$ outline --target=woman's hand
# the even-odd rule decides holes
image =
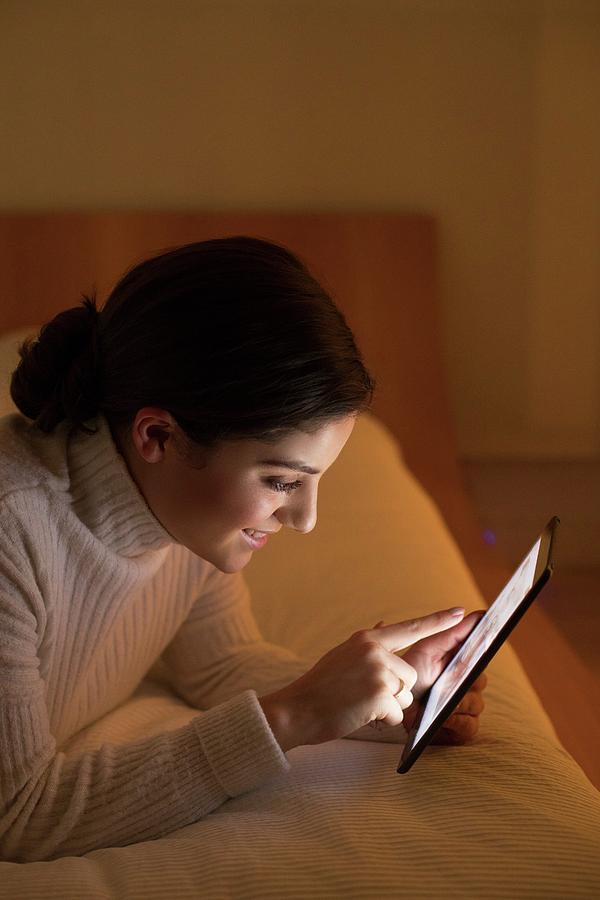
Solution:
[[[418,676],[412,692],[416,702],[405,711],[404,722],[406,730],[410,729],[419,711],[418,701],[439,675],[485,611],[477,611],[468,615],[457,625],[441,633],[420,640],[407,650],[403,657],[417,672]],[[443,744],[461,744],[473,739],[479,729],[479,717],[484,707],[482,693],[487,683],[487,676],[483,672],[474,683],[434,738],[432,743]]]
[[[473,739],[479,730],[479,717],[484,708],[482,693],[487,683],[487,676],[483,672],[476,680],[467,692],[456,708],[432,739],[433,744],[463,744]],[[411,728],[419,711],[418,703],[416,701],[409,709],[405,710],[404,723],[407,732]]]
[[[399,657],[395,653],[412,645],[416,661],[428,660],[428,666],[437,652],[431,649],[438,644],[427,645],[423,642],[450,629],[463,619],[464,609],[440,611],[418,619],[356,632],[343,643],[329,651],[303,676],[283,689],[259,699],[268,722],[284,752],[300,744],[315,744],[346,736],[369,722],[381,721],[387,725],[396,725],[402,722],[405,711],[413,702],[413,687],[422,693],[424,686],[423,678],[409,659]]]

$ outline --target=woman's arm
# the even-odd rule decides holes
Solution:
[[[42,629],[39,591],[12,543],[4,541],[0,547],[0,859],[20,862],[46,860],[65,855],[79,855],[100,847],[117,846],[153,839],[202,818],[232,796],[246,792],[290,767],[271,731],[254,691],[247,690],[220,704],[178,730],[123,745],[107,745],[73,758],[59,751],[50,728],[46,699],[46,686],[40,672],[38,649]]]

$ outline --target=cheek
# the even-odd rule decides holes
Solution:
[[[211,518],[216,519],[232,528],[241,528],[261,525],[268,519],[278,504],[275,497],[269,497],[269,490],[256,485],[240,484],[232,485],[230,480],[215,480],[204,494],[201,502],[205,511]]]

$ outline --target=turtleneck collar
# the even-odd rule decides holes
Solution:
[[[71,430],[67,438],[67,462],[73,506],[79,518],[106,547],[123,556],[134,557],[150,550],[159,550],[177,542],[166,530],[154,515],[128,469],[126,462],[115,443],[107,419],[101,413],[86,424],[97,429],[97,433],[89,435],[77,430]]]

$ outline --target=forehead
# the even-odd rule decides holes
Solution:
[[[223,462],[228,461],[255,465],[265,460],[293,460],[320,471],[329,466],[337,456],[351,433],[355,422],[356,416],[348,416],[341,419],[333,420],[308,431],[297,429],[273,441],[244,440],[225,442],[218,448],[215,455]]]

